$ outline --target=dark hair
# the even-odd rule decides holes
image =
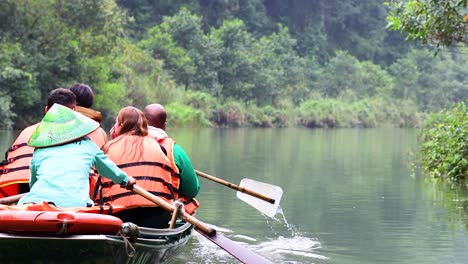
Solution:
[[[74,83],[70,88],[70,89],[76,96],[77,105],[82,107],[91,108],[93,104],[94,100],[94,94],[92,90],[88,85],[81,83]]]
[[[70,108],[74,108],[76,105],[76,98],[75,94],[68,89],[62,88],[58,88],[51,91],[48,96],[47,107],[49,109],[51,108],[53,104],[57,103],[65,106]]]

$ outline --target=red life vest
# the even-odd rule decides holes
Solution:
[[[136,179],[138,185],[149,192],[166,200],[170,201],[178,198],[179,188],[179,179],[178,174],[171,169],[169,160],[164,154],[156,141],[148,137],[143,137],[143,151],[135,154],[130,149],[136,136],[122,135],[111,141],[111,146],[105,151],[109,158],[117,164],[117,166],[130,176]],[[103,182],[101,183],[102,197],[98,197],[97,201],[99,204],[122,205],[128,208],[151,206],[155,206],[154,203],[131,191],[114,184],[109,180],[101,178]]]
[[[180,171],[176,165],[173,151],[175,142],[172,138],[167,137],[158,139],[158,143],[165,148],[167,157],[170,160],[171,168],[178,174],[180,179]],[[199,208],[200,204],[199,203],[196,199],[192,198],[193,199],[187,199],[186,197],[180,196],[179,199],[180,200],[184,203],[184,209],[187,213],[192,214],[195,210]]]

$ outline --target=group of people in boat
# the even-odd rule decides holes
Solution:
[[[100,125],[102,114],[92,109],[94,98],[93,90],[87,84],[77,83],[68,88],[59,88],[52,90],[49,94],[44,117],[40,122],[24,129],[6,153],[0,168],[0,197],[24,193],[17,204],[48,202],[60,207],[113,206],[121,208],[113,213],[125,222],[132,222],[140,226],[153,227],[166,227],[172,214],[130,190],[135,183],[151,193],[168,201],[182,200],[185,212],[192,213],[200,206],[195,199],[199,191],[199,182],[189,158],[183,149],[170,138],[165,131],[167,114],[163,106],[159,104],[149,104],[142,110],[132,106],[126,106],[120,110],[110,131],[110,140]]]

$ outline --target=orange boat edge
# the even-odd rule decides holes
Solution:
[[[93,234],[114,235],[118,234],[121,229],[123,223],[121,219],[107,214],[111,210],[114,212],[122,210],[123,208],[98,207],[60,208],[44,202],[37,204],[32,204],[8,206],[4,205],[0,205],[0,232],[19,234],[53,234],[58,235]]]

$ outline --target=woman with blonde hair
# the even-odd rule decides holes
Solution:
[[[178,175],[171,169],[169,159],[166,157],[157,141],[148,136],[147,122],[142,111],[132,106],[127,106],[120,110],[111,131],[112,140],[104,145],[103,150],[109,157],[113,161],[128,175],[136,179],[138,185],[151,193],[164,199],[170,201],[178,198],[179,180]],[[128,190],[120,188],[109,181],[101,183],[101,193],[96,201],[101,204],[120,205],[124,206],[128,209],[114,214],[124,221],[132,222],[140,226],[153,227],[167,227],[170,218],[170,214],[146,199]]]

